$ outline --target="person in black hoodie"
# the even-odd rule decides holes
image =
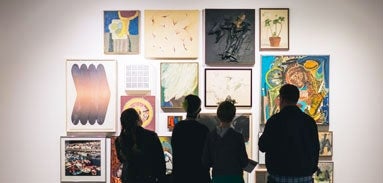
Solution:
[[[120,119],[122,128],[120,134],[115,141],[115,145],[119,161],[123,164],[122,175],[121,177],[122,183],[162,183],[166,182],[165,171],[166,170],[164,154],[160,141],[156,133],[145,129],[140,126],[142,122],[139,115],[135,109],[129,108],[122,112]]]
[[[201,101],[199,97],[195,95],[189,95],[184,98],[183,106],[186,112],[186,119],[179,122],[175,125],[172,134],[171,143],[173,154],[173,162],[172,179],[173,183],[210,183],[210,177],[209,168],[203,165],[201,159],[204,145],[207,135],[209,131],[207,127],[197,121],[197,119],[201,110]]]
[[[246,150],[244,137],[241,133],[237,132],[233,129],[232,122],[234,118],[236,113],[236,109],[233,101],[227,100],[219,104],[217,111],[217,116],[220,121],[219,126],[215,129],[209,133],[204,147],[203,159],[202,160],[205,165],[212,168],[212,183],[244,183],[243,174],[243,169],[248,165],[249,161]]]
[[[291,182],[302,183],[313,183],[312,176],[316,172],[319,156],[319,143],[317,126],[314,119],[299,109],[296,105],[299,98],[299,91],[296,86],[289,84],[285,84],[279,89],[280,105],[280,112],[273,115],[267,120],[264,131],[261,136],[258,143],[259,147],[259,150],[266,153],[266,166],[269,174],[268,179],[269,183]]]

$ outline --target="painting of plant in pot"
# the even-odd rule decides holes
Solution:
[[[260,26],[260,51],[267,50],[289,50],[289,8],[260,8],[260,22],[259,20]]]

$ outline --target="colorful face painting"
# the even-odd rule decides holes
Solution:
[[[315,119],[316,123],[319,125],[329,125],[329,58],[328,54],[323,56],[262,56],[262,75],[261,86],[263,121],[264,124],[271,116],[279,111],[279,90],[281,86],[288,83],[297,86],[300,91],[300,97],[297,105],[306,113]]]
[[[155,97],[153,96],[121,96],[121,111],[122,111],[129,108],[134,108],[138,112],[141,117],[142,121],[142,127],[149,130],[155,131]]]
[[[132,11],[104,11],[104,54],[139,54],[139,11],[134,10]]]

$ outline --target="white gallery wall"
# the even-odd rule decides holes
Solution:
[[[163,60],[149,60],[144,57],[144,50],[138,55],[105,55],[103,49],[103,10],[190,9],[201,10],[201,25],[199,58],[194,60],[200,63],[200,86],[199,93],[203,97],[204,70],[203,49],[202,10],[206,8],[251,8],[256,10],[256,47],[255,64],[253,68],[253,108],[244,111],[253,113],[253,132],[258,131],[260,103],[260,55],[281,54],[289,55],[293,54],[308,55],[313,54],[330,55],[330,129],[334,134],[334,180],[338,183],[383,183],[383,119],[381,107],[383,100],[383,17],[383,0],[239,0],[233,1],[211,0],[207,1],[161,0],[136,0],[114,1],[76,0],[2,0],[0,4],[0,122],[0,182],[5,183],[52,183],[60,181],[60,136],[66,136],[66,59],[115,59],[119,62],[144,63],[153,63],[155,76],[159,77],[159,63]],[[258,51],[259,8],[290,8],[290,51]],[[161,135],[171,135],[166,130],[165,113],[157,106],[157,133]],[[159,107],[159,79],[154,77],[152,94],[157,96],[157,103]],[[143,33],[145,29],[141,19],[141,48],[143,48]],[[253,153],[257,150],[256,134],[254,136]],[[119,88],[119,95],[123,94],[123,89]]]

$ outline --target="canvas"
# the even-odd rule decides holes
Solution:
[[[67,60],[67,73],[66,77],[67,81],[67,115],[66,120],[67,128],[67,132],[114,132],[116,127],[116,86],[117,82],[116,69],[117,65],[115,60]]]
[[[106,158],[105,153],[105,138],[87,138],[65,137],[60,137],[61,149],[61,182],[103,182],[106,180],[105,161]]]
[[[138,113],[141,116],[142,124],[141,126],[146,129],[153,131],[155,131],[155,96],[121,96],[121,112],[129,108],[134,108]]]
[[[116,11],[104,11],[104,54],[139,54],[139,29],[140,11],[136,10],[120,10]]]
[[[124,65],[125,71],[125,79],[124,77],[125,85],[125,90],[129,92],[142,91],[146,91],[150,90],[151,84],[151,75],[150,68],[151,68],[149,64],[126,64]]]
[[[259,13],[259,25],[260,29],[259,34],[259,45],[261,51],[270,50],[289,50],[289,8],[260,8]]]
[[[159,136],[160,141],[163,149],[164,153],[166,168],[166,175],[170,175],[172,173],[173,167],[172,161],[173,159],[172,154],[171,137],[172,136]]]
[[[334,167],[334,163],[332,162],[318,162],[318,168],[317,172],[315,172],[313,176],[314,182],[315,183],[333,183]]]
[[[252,69],[205,69],[205,107],[216,107],[219,103],[228,99],[235,100],[235,106],[240,107],[252,107]]]
[[[205,9],[205,63],[208,65],[232,66],[249,65],[254,65],[255,59],[255,9]]]
[[[117,153],[115,145],[115,141],[117,137],[118,136],[112,136],[111,139],[111,160],[110,167],[111,165],[110,172],[111,170],[110,176],[111,180],[109,181],[112,183],[123,183],[121,182],[121,178],[122,172],[123,164],[118,160]]]
[[[292,84],[298,87],[300,91],[300,97],[297,104],[300,109],[312,117],[313,117],[318,125],[329,125],[329,55],[315,55],[311,56],[297,55],[282,55],[280,56],[262,56],[261,84],[262,106],[262,123],[265,123],[271,116],[279,111],[279,90],[281,86],[287,83]]]
[[[182,120],[183,120],[183,116],[167,116],[167,122],[169,131],[173,131],[174,128],[176,124]]]
[[[199,10],[144,10],[145,26],[145,57],[152,58],[198,58],[199,42],[199,33],[200,29],[199,25],[200,17]]]
[[[183,111],[182,103],[187,95],[191,94],[198,95],[199,79],[199,70],[197,62],[163,62],[160,66],[161,100],[161,108],[166,111]]]
[[[332,131],[327,131],[329,132],[318,132],[319,142],[320,146],[320,150],[319,155],[322,157],[328,157],[333,155],[333,135]]]

